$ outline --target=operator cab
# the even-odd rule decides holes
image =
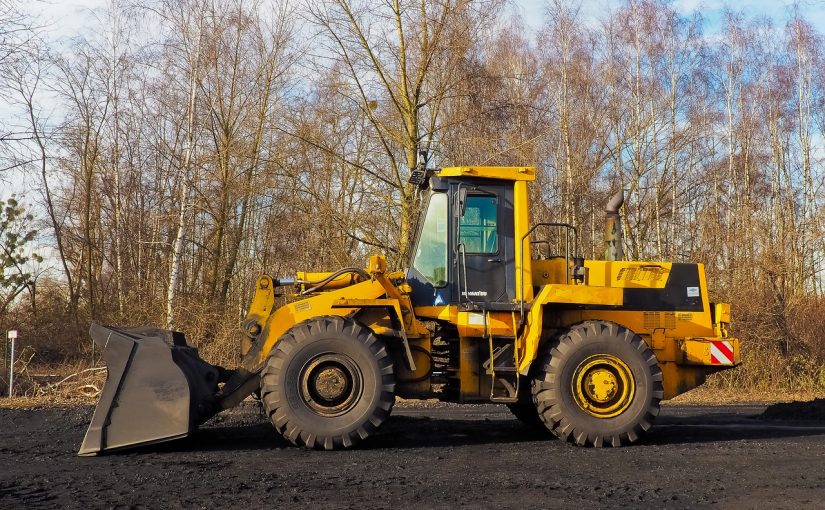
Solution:
[[[422,209],[415,243],[406,277],[412,289],[412,304],[417,307],[455,305],[468,309],[503,310],[513,309],[516,302],[516,279],[514,179],[492,178],[464,167],[441,170],[426,181],[428,189]]]

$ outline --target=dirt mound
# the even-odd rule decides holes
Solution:
[[[816,399],[812,401],[781,403],[769,405],[759,418],[768,419],[813,420],[825,420],[825,399]]]

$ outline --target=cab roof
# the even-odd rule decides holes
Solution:
[[[535,180],[535,168],[530,166],[459,166],[455,167],[445,167],[440,169],[435,175],[439,177],[466,177],[483,178],[518,181],[531,181]]]

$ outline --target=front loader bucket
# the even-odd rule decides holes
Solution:
[[[107,379],[78,455],[91,455],[132,446],[149,444],[184,437],[219,410],[216,399],[219,384],[224,378],[224,369],[206,363],[198,357],[196,348],[188,344],[181,333],[150,328],[121,329],[93,324],[90,333],[96,346],[104,350],[103,357],[108,369]]]

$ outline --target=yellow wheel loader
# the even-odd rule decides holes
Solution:
[[[606,206],[605,261],[580,258],[576,227],[561,223],[529,223],[528,185],[536,176],[532,167],[454,167],[414,172],[410,180],[421,188],[423,205],[409,267],[405,272],[389,272],[385,258],[373,255],[366,268],[347,267],[331,273],[298,273],[290,278],[260,277],[242,329],[240,367],[229,370],[206,363],[180,333],[149,328],[126,329],[93,325],[90,335],[103,351],[109,376],[79,454],[86,455],[184,437],[209,418],[256,393],[276,430],[294,445],[329,450],[348,448],[370,437],[389,418],[395,398],[435,398],[458,403],[489,402],[506,404],[527,425],[546,428],[558,437],[578,445],[619,446],[635,442],[650,428],[662,402],[702,384],[708,374],[739,364],[739,341],[730,335],[730,305],[710,302],[702,264],[623,261],[619,209],[624,198],[619,192]]]

